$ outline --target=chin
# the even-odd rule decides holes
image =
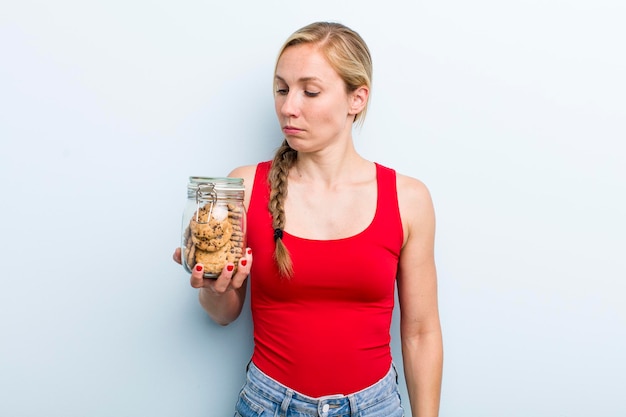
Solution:
[[[302,151],[306,146],[306,142],[302,139],[291,137],[286,136],[285,139],[290,147],[295,150],[298,151]]]

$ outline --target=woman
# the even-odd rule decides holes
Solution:
[[[364,119],[369,99],[372,71],[370,52],[358,33],[340,24],[317,22],[296,31],[282,47],[275,68],[275,110],[285,137],[273,160],[235,169],[229,176],[245,178],[248,219],[248,250],[233,274],[234,264],[227,265],[217,280],[202,279],[202,265],[197,265],[191,276],[191,286],[200,289],[200,302],[212,319],[224,326],[239,317],[246,294],[246,279],[250,273],[251,305],[254,327],[254,350],[246,382],[236,406],[236,416],[402,416],[395,369],[392,363],[389,332],[394,301],[394,289],[397,284],[400,307],[403,364],[413,417],[438,416],[442,368],[442,343],[437,301],[437,282],[434,258],[434,212],[429,192],[423,183],[360,157],[353,146],[352,127]],[[173,256],[180,263],[180,249]]]

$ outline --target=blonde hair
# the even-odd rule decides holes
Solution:
[[[370,51],[364,41],[357,32],[339,23],[331,22],[315,22],[296,31],[288,38],[280,50],[276,62],[276,66],[285,49],[300,44],[315,44],[331,66],[344,81],[348,94],[354,91],[365,85],[370,90],[372,79],[372,63]],[[282,233],[286,222],[284,208],[284,202],[287,196],[287,187],[289,170],[297,160],[297,152],[290,147],[285,139],[276,152],[273,161],[269,174],[270,192],[269,210],[272,216],[272,226],[274,230],[275,249],[274,256],[281,276],[289,277],[294,273],[290,255],[282,239]],[[362,111],[355,116],[354,123],[362,124],[366,113],[368,104],[367,101]]]

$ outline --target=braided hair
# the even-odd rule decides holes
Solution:
[[[295,45],[310,43],[318,45],[328,62],[344,81],[347,92],[352,92],[363,86],[371,87],[372,73],[372,62],[369,49],[358,33],[340,23],[330,22],[315,22],[304,27],[293,33],[287,40],[280,51],[276,64],[286,49]],[[287,196],[289,171],[294,165],[297,160],[297,152],[284,140],[275,154],[268,178],[270,186],[270,197],[269,208],[272,218],[272,226],[274,230],[275,249],[274,257],[282,277],[291,277],[293,273],[293,266],[289,252],[283,242],[282,237],[286,222],[284,207],[284,203]],[[367,109],[367,102],[362,111],[355,116],[354,123],[362,123]]]

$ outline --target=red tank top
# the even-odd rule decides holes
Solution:
[[[253,250],[254,260],[250,277],[251,306],[254,328],[254,348],[252,361],[266,374],[281,383],[303,394],[314,397],[336,394],[348,394],[356,392],[375,383],[387,373],[391,364],[390,333],[398,261],[403,239],[403,234],[397,198],[395,170],[376,164],[378,197],[375,218],[364,231],[352,237],[334,240],[309,240],[284,233],[283,240],[291,255],[294,273],[291,279],[280,278],[273,257],[274,246],[271,216],[268,209],[269,195],[268,174],[270,162],[258,163],[248,213],[248,244]]]

